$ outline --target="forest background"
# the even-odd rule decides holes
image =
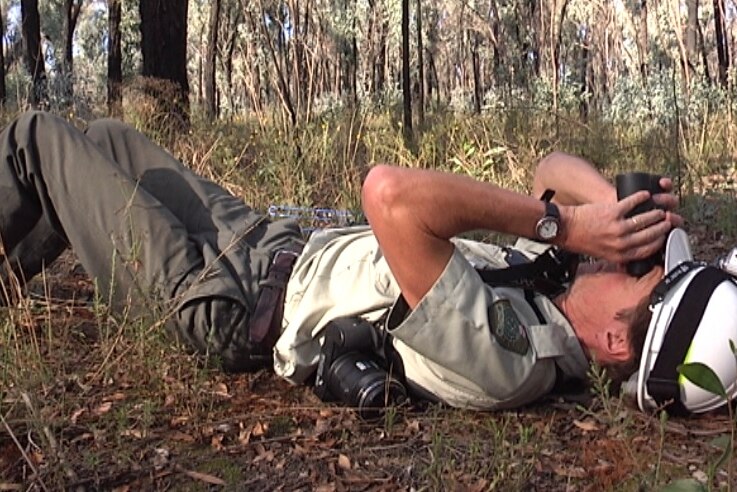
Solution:
[[[266,212],[270,205],[348,209],[358,214],[360,181],[368,168],[378,162],[452,170],[527,192],[536,160],[555,149],[585,156],[609,177],[623,170],[644,170],[674,176],[696,253],[707,260],[733,246],[737,235],[734,207],[737,2],[727,0],[323,0],[1,0],[0,100],[3,122],[27,108],[47,109],[82,127],[95,117],[120,117],[159,142],[187,164]],[[576,401],[556,400],[521,411],[479,414],[436,407],[395,409],[379,423],[364,423],[349,410],[322,405],[308,389],[291,387],[268,372],[228,376],[211,363],[175,349],[166,334],[142,321],[110,314],[70,252],[24,290],[17,281],[2,287],[10,302],[0,315],[0,490],[112,489],[353,490],[594,490],[707,489],[737,487],[733,466],[734,420],[724,413],[686,420],[643,414],[610,390],[605,377],[593,367],[591,393]]]

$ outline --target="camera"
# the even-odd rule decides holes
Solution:
[[[367,321],[358,317],[342,317],[329,321],[324,330],[324,339],[317,367],[314,392],[324,402],[341,402],[356,409],[361,418],[368,421],[377,419],[382,416],[386,407],[400,404],[407,400],[407,392],[405,386],[384,367],[384,362],[378,351],[380,340],[376,329]]]
[[[661,176],[642,172],[631,172],[623,174],[618,174],[615,179],[616,180],[617,200],[621,200],[641,190],[646,190],[653,194],[661,193],[665,191],[659,184]],[[663,263],[663,251],[660,251],[645,259],[629,262],[626,266],[627,272],[632,276],[640,277],[646,274],[655,266]],[[651,197],[646,201],[638,205],[626,215],[627,218],[655,209],[657,206]]]

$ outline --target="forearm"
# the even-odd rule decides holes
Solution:
[[[614,203],[616,199],[616,188],[605,178],[587,161],[582,158],[560,152],[554,152],[543,158],[537,166],[533,182],[533,196],[539,198],[546,189],[551,189],[555,191],[554,201],[563,205],[578,205],[586,203]]]
[[[373,186],[371,179],[380,176],[382,196],[372,202],[395,217],[401,216],[411,217],[417,226],[437,238],[447,239],[470,230],[483,229],[533,238],[535,225],[543,214],[545,207],[538,199],[501,188],[493,184],[475,180],[466,176],[426,170],[418,170],[394,167],[376,167],[367,180],[367,187]],[[372,213],[370,202],[367,214],[370,221]]]

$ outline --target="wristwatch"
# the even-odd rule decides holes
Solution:
[[[558,207],[550,201],[554,194],[554,190],[546,190],[541,198],[545,204],[545,213],[538,221],[535,227],[537,238],[544,242],[549,242],[555,239],[558,235],[560,231],[560,213]]]

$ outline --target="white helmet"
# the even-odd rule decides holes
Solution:
[[[637,376],[637,401],[641,411],[665,407],[669,413],[677,414],[700,413],[712,410],[726,403],[723,398],[697,386],[678,373],[677,366],[686,363],[702,363],[711,368],[719,378],[730,400],[737,395],[737,359],[731,349],[730,340],[737,344],[737,285],[731,276],[719,268],[693,261],[687,235],[680,229],[674,229],[668,237],[665,262],[666,275],[654,291],[651,303],[652,317],[648,329]]]

